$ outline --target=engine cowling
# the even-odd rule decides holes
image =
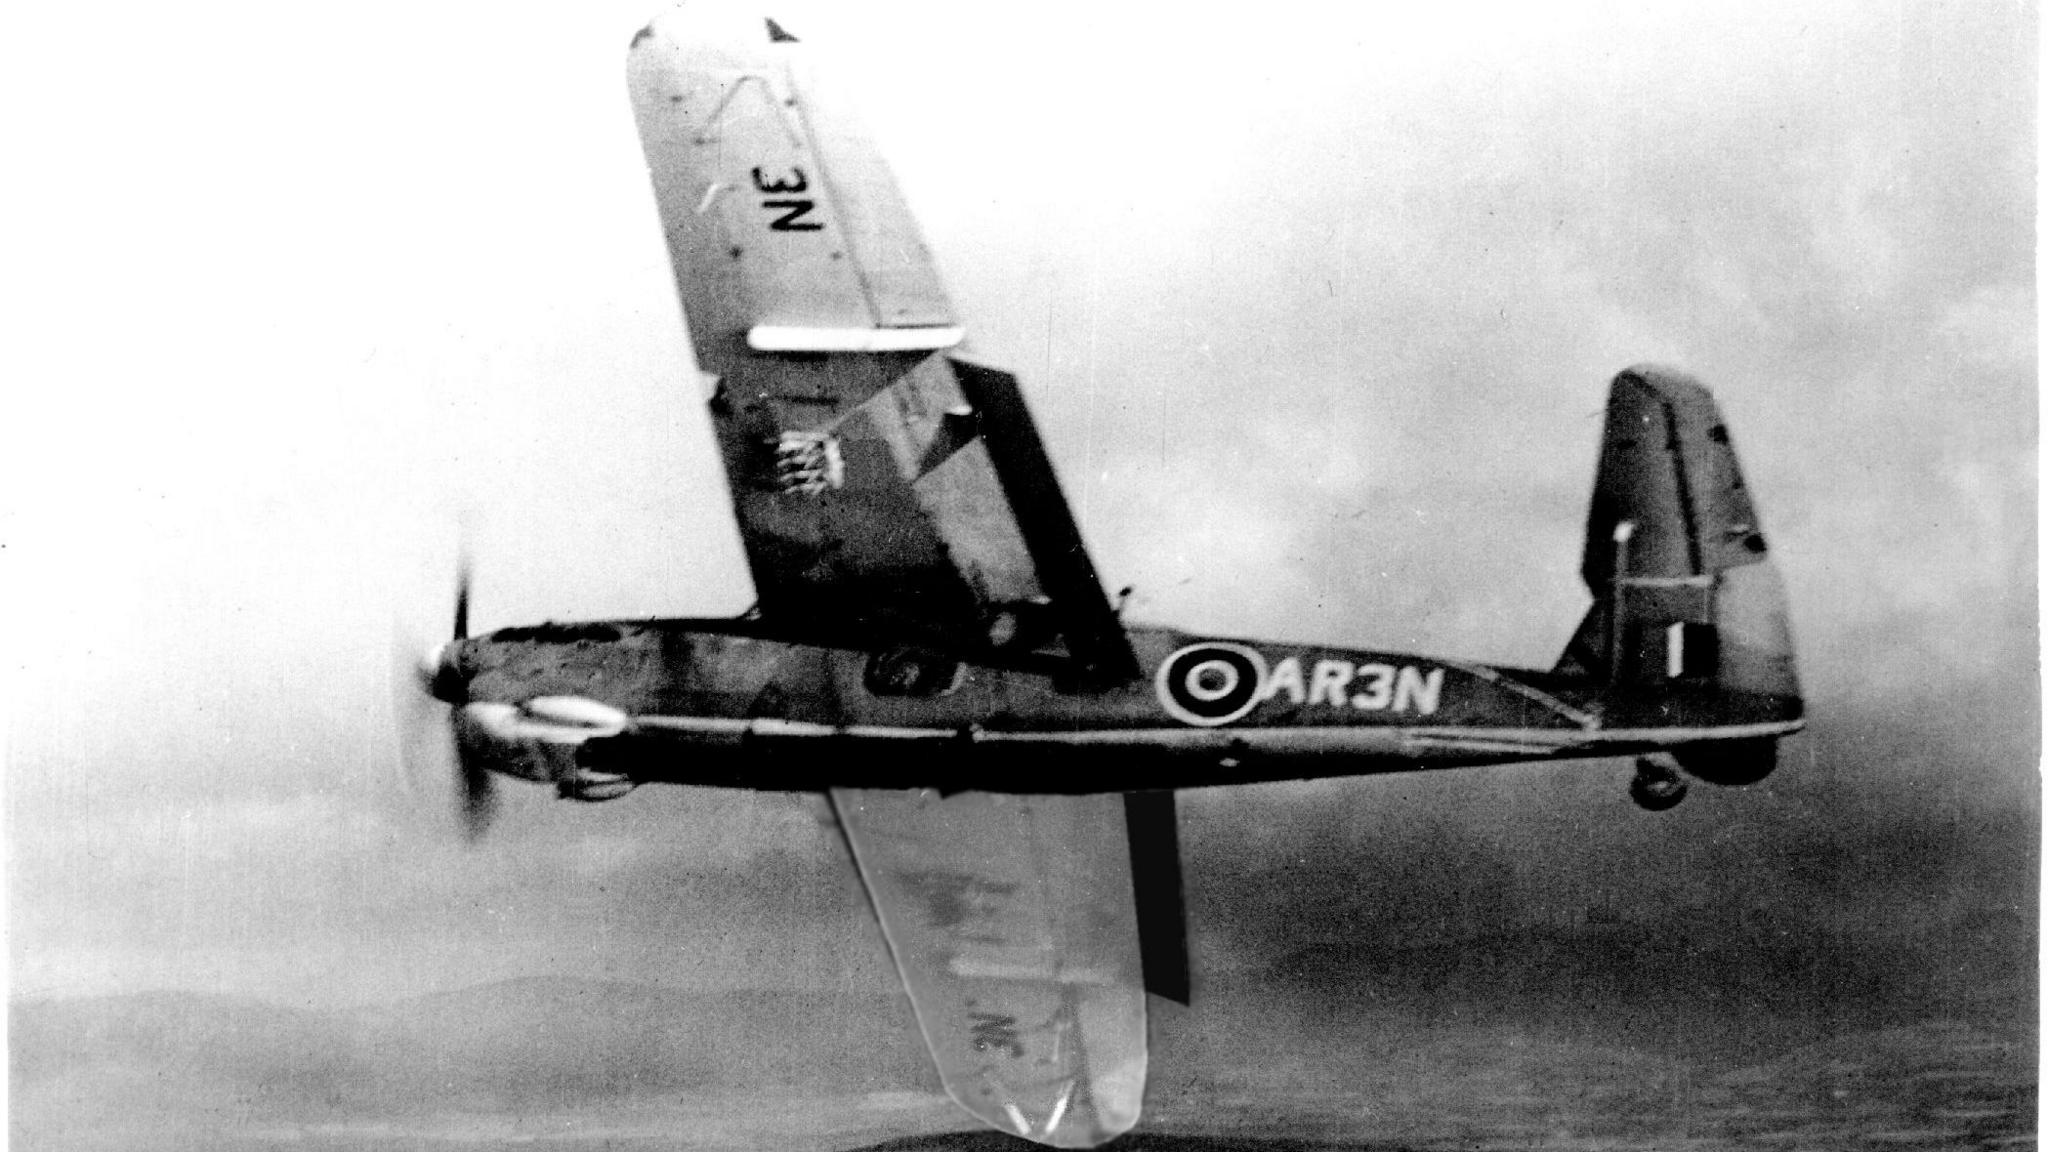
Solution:
[[[569,696],[539,696],[519,704],[520,713],[533,720],[587,733],[584,737],[617,735],[629,726],[630,720],[626,713],[612,706],[585,697]]]
[[[578,751],[590,739],[619,735],[630,726],[630,716],[615,707],[580,696],[541,696],[518,703],[481,702],[464,705],[457,713],[457,730],[464,754],[491,771],[536,782],[555,784],[563,797],[591,802],[618,798],[638,785],[629,776],[592,770],[578,763]]]

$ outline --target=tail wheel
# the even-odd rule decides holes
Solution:
[[[1658,812],[1669,810],[1681,802],[1687,794],[1687,784],[1679,774],[1675,761],[1666,754],[1639,757],[1635,763],[1636,773],[1629,786],[1629,796],[1637,806],[1647,811]]]

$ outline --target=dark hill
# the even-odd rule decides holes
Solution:
[[[1623,1043],[1729,1068],[1759,1063],[1804,1044],[1918,1020],[1960,1020],[1997,1026],[2032,1016],[2031,948],[2005,926],[1959,920],[1946,934],[1897,940],[1783,916],[1752,921],[1666,919],[1657,923],[1621,922],[1564,929],[1534,923],[1461,936],[1400,936],[1365,931],[1356,944],[1331,943],[1293,952],[1266,970],[1267,982],[1327,1005],[1367,1003],[1431,1017],[1453,1013],[1469,1023],[1521,1026],[1574,1039]]]
[[[1415,1145],[1391,1142],[1331,1141],[1251,1136],[1216,1136],[1150,1132],[1139,1128],[1103,1146],[1106,1152],[1405,1152]],[[1042,1146],[992,1130],[933,1134],[895,1139],[856,1149],[849,1152],[1028,1152]]]
[[[357,1058],[347,1025],[327,1015],[228,996],[159,992],[99,998],[16,1002],[10,1006],[10,1076],[17,1103],[48,1084],[65,1082],[81,1089],[101,1081],[121,1082],[166,1103],[226,1099],[244,1107],[260,1107],[265,1101],[318,1099],[331,1095],[347,1080]]]
[[[567,979],[514,980],[377,1008],[330,1012],[285,1008],[235,997],[180,993],[21,1001],[10,1005],[12,1114],[18,1148],[39,1144],[33,1135],[117,1125],[123,1128],[242,1131],[260,1127],[448,1113],[531,1114],[791,1084],[815,1094],[926,1087],[931,1075],[907,1005],[890,996],[747,991],[701,992]]]
[[[602,1098],[798,1083],[840,1093],[922,1084],[924,1058],[907,1001],[891,996],[760,990],[705,992],[569,979],[529,978],[497,983],[353,1014],[351,1032],[375,1062],[365,1077],[393,1102],[425,1084],[440,1095],[499,1105],[569,1106]]]

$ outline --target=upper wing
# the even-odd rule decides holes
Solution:
[[[666,13],[635,37],[629,67],[633,100],[697,360],[712,394],[711,409],[763,617],[814,636],[935,645],[984,659],[1058,653],[1112,679],[1137,675],[1136,662],[1102,590],[1013,378],[942,354],[962,337],[922,240],[881,160],[847,115],[801,69],[797,47],[762,20],[734,20],[715,5],[695,4]]]
[[[1146,1072],[1146,1010],[1122,796],[1059,797],[837,789],[832,798],[945,1087],[957,1102],[992,1125],[1055,1147],[1092,1147],[1132,1128],[1139,1118]]]

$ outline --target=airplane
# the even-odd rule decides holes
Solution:
[[[1320,644],[1223,637],[1127,622],[1105,593],[1015,376],[971,358],[931,257],[882,159],[791,34],[774,21],[693,1],[662,14],[631,39],[628,83],[698,370],[676,388],[708,409],[759,602],[742,617],[545,623],[468,636],[470,574],[458,574],[453,637],[428,656],[417,677],[446,719],[464,815],[474,833],[490,818],[496,774],[553,786],[564,799],[605,802],[652,783],[824,793],[850,851],[946,1091],[987,1125],[1051,1147],[1095,1147],[1137,1124],[1147,1077],[1146,994],[1187,1002],[1190,992],[1174,790],[1507,763],[1635,757],[1629,794],[1643,809],[1666,810],[1684,798],[1687,776],[1729,787],[1761,781],[1804,718],[1783,592],[1720,410],[1707,389],[1680,370],[1644,365],[1619,372],[1610,388],[1580,571],[1593,602],[1554,667],[1538,670]]]

